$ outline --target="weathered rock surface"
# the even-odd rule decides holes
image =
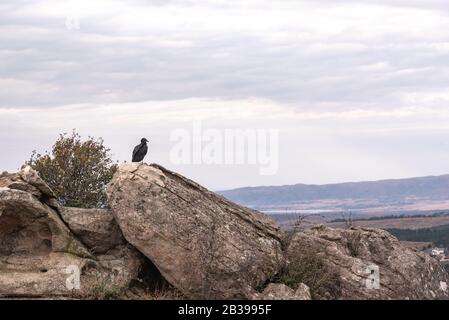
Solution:
[[[27,167],[14,174],[0,173],[0,297],[54,297],[101,298],[127,289],[133,280],[141,276],[139,283],[144,295],[151,282],[165,284],[159,273],[188,298],[236,298],[297,300],[322,299],[449,299],[449,275],[436,260],[425,254],[405,247],[386,231],[366,228],[334,229],[321,226],[296,234],[281,246],[281,234],[276,224],[267,216],[253,210],[241,207],[209,191],[184,177],[158,166],[133,163],[121,165],[108,188],[108,198],[111,209],[81,209],[60,207],[52,191],[31,168]],[[67,285],[74,274],[74,268],[80,271],[80,290],[69,290]],[[254,290],[266,286],[262,293]]]
[[[51,206],[60,207],[53,192],[43,180],[39,177],[38,173],[28,166],[27,166],[16,173],[9,173],[5,172],[0,175],[0,187],[6,187],[10,189],[20,190],[31,194],[37,198],[42,202]]]
[[[264,290],[262,293],[258,293],[253,296],[253,299],[258,300],[311,300],[310,289],[304,284],[300,283],[296,291],[284,284],[274,283],[270,283]]]
[[[239,298],[250,297],[254,287],[262,284],[276,271],[281,251],[279,228],[269,217],[253,210],[239,206],[209,191],[190,180],[156,165],[132,163],[121,165],[115,175],[107,190],[109,204],[126,240],[149,258],[169,282],[189,297],[228,298]]]
[[[290,246],[287,251],[287,255],[293,256],[299,252],[306,252],[310,255],[317,255],[337,277],[328,293],[314,298],[365,299],[449,299],[449,291],[446,286],[449,282],[449,275],[438,261],[423,253],[404,247],[394,236],[383,230],[366,228],[336,229],[318,226],[305,233],[299,233],[295,235]]]
[[[84,245],[70,230],[60,217],[57,202],[51,190],[30,167],[26,167],[17,174],[0,174],[0,296],[25,296],[29,297],[74,296],[89,296],[94,291],[114,289],[126,287],[139,271],[140,257],[134,249],[124,247],[118,248],[106,255],[94,256],[89,248]],[[80,290],[70,290],[71,286],[67,285],[67,281],[76,287],[76,281],[73,277],[79,271],[80,275]]]
[[[125,241],[111,211],[106,209],[88,209],[64,207],[60,209],[61,216],[74,234],[95,253],[104,253],[118,246],[125,244]]]

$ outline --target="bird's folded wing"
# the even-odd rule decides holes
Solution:
[[[134,149],[132,154],[133,156],[133,157],[137,154],[142,147],[142,144],[137,145]]]

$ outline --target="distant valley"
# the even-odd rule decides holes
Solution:
[[[272,214],[305,213],[319,213],[330,218],[335,218],[343,212],[351,211],[355,217],[381,216],[395,214],[404,214],[411,215],[426,212],[432,213],[439,210],[449,209],[449,175],[364,182],[355,182],[321,185],[310,185],[302,184],[278,186],[248,187],[218,192],[232,201]]]
[[[335,228],[346,228],[350,226],[377,228],[387,230],[408,246],[421,250],[433,246],[440,246],[449,250],[449,175],[403,179],[321,185],[310,185],[300,184],[283,186],[250,187],[218,192],[228,199],[264,212],[271,215],[285,230],[294,228],[307,229],[317,224],[323,224]]]

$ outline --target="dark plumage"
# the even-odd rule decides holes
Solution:
[[[147,144],[148,140],[146,138],[142,138],[141,141],[141,143],[134,148],[132,155],[132,162],[139,162],[143,160],[147,153],[148,149]]]

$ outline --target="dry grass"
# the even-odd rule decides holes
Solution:
[[[145,290],[139,289],[134,288],[129,290],[125,294],[126,299],[141,300],[186,300],[187,298],[178,290],[174,288],[164,288],[152,290],[143,289]]]

